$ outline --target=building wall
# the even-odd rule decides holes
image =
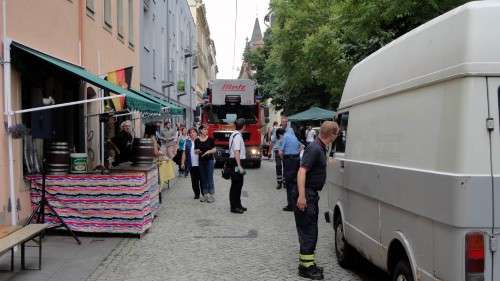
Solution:
[[[22,0],[16,0],[14,1],[7,1],[7,36],[18,42],[48,54],[55,55],[59,58],[75,64],[79,64],[79,26],[78,21],[79,9],[79,5],[78,1],[46,0],[42,1]]]
[[[196,70],[196,81],[195,86],[197,97],[197,102],[200,103],[203,101],[203,95],[208,85],[209,81],[215,79],[216,75],[214,65],[216,65],[215,52],[215,46],[210,37],[210,31],[206,16],[206,10],[202,0],[188,0],[197,29],[197,49],[196,64],[198,68]]]
[[[213,40],[210,40],[210,54],[209,59],[210,67],[210,80],[216,79],[218,72],[219,72],[218,69],[216,57],[216,51],[215,44]],[[210,60],[211,58],[212,60],[211,62]]]
[[[75,64],[79,64],[79,41],[78,22],[79,8],[78,1],[58,0],[35,1],[27,0],[17,0],[15,1],[6,1],[6,24],[7,36],[12,40],[57,57]],[[7,142],[8,137],[5,130],[0,130],[0,224],[11,224],[10,214],[7,210],[9,197],[8,157]],[[30,196],[22,178],[22,141],[14,140],[14,164],[16,197],[18,198],[21,209],[17,219],[25,218],[30,212]],[[21,82],[19,73],[13,68],[11,79],[13,110],[19,109],[20,105]],[[4,111],[3,71],[2,75],[0,107]],[[0,15],[0,32],[2,32],[2,55],[3,53],[3,5]],[[6,122],[5,114],[0,114],[0,123]],[[2,65],[2,72],[5,66]]]
[[[196,54],[196,28],[187,0],[167,0],[167,6],[168,10],[167,19],[167,32],[168,36],[167,51],[167,81],[175,83],[175,86],[167,88],[166,95],[170,99],[179,103],[186,108],[186,124],[189,125],[193,124],[194,116],[193,112],[196,107],[196,96],[192,90],[196,76],[195,71],[191,68],[195,64],[194,57],[185,57],[186,54]],[[185,87],[184,91],[179,91],[177,85],[179,81],[185,81]]]
[[[83,16],[83,66],[90,72],[96,75],[103,77],[109,72],[132,66],[133,68],[131,87],[138,90],[140,87],[141,72],[139,60],[140,48],[140,25],[141,1],[133,0],[122,0],[123,6],[123,31],[119,36],[118,29],[118,0],[111,0],[111,26],[105,25],[104,14],[104,0],[94,0],[94,8],[93,12],[84,7]],[[89,168],[103,162],[100,158],[99,122],[97,114],[101,112],[101,107],[99,103],[86,104],[86,115],[88,115],[86,126],[87,133],[95,136],[89,141],[87,141],[87,152],[89,155]],[[129,9],[132,9],[132,24],[133,26],[132,37],[129,28]],[[89,85],[97,95],[101,94],[100,89]],[[86,98],[91,98],[88,94],[94,92],[85,88]]]
[[[166,1],[148,1],[149,5],[145,5],[144,1],[141,1],[141,6],[140,10],[141,14],[140,22],[141,36],[140,40],[141,44],[140,51],[141,77],[141,85],[145,91],[153,91],[155,94],[163,96],[165,91],[162,88],[162,83],[167,80],[166,70],[167,60],[167,5]]]
[[[123,38],[118,37],[117,18],[117,0],[111,1],[111,11],[112,27],[108,28],[104,22],[104,0],[95,1],[95,10],[93,14],[85,10],[85,17],[83,29],[84,36],[83,41],[83,66],[90,72],[97,75],[104,75],[109,72],[131,66],[133,66],[132,84],[132,88],[139,89],[141,72],[139,63],[140,33],[139,25],[140,17],[140,1],[134,0],[131,1],[123,0],[124,18],[124,31]],[[130,41],[129,35],[128,24],[129,3],[133,4],[133,37]],[[133,45],[128,44],[132,41]]]
[[[5,130],[0,130],[0,224],[10,224],[10,219],[9,214],[7,208],[8,207],[9,193],[7,166],[8,155],[7,154],[6,142],[4,141],[7,137]],[[2,93],[0,100],[0,110],[4,111],[4,97],[3,92],[4,84],[3,73],[5,65],[1,63],[0,68],[2,71],[2,75],[0,75],[0,93]],[[4,41],[3,40],[3,5],[0,5],[0,40]],[[5,122],[4,114],[0,114],[0,124]],[[0,47],[1,56],[3,57],[3,43]]]
[[[24,0],[8,0],[6,12],[7,36],[15,41],[74,64],[82,66],[92,73],[101,76],[108,72],[130,66],[134,67],[132,87],[139,89],[140,73],[139,57],[137,49],[139,45],[139,37],[140,1],[134,0],[123,0],[123,7],[124,33],[122,38],[118,36],[117,21],[117,0],[111,0],[111,28],[105,27],[103,14],[104,6],[104,0],[95,0],[94,12],[90,13],[86,8],[86,0],[46,0],[42,1]],[[7,211],[9,191],[7,137],[5,130],[0,130],[0,224],[10,224],[10,215]],[[22,144],[21,140],[14,140],[14,161],[16,197],[20,199],[21,211],[18,217],[21,221],[27,217],[31,210],[30,205],[30,196],[22,177]],[[21,79],[19,74],[13,67],[12,74],[12,102],[14,110],[19,109],[21,98]],[[129,1],[133,6],[133,35],[129,41],[128,17]],[[87,105],[87,114],[99,112],[100,106],[93,104]],[[95,118],[89,124],[89,130],[94,130],[98,136],[98,124]],[[4,110],[4,102],[3,81],[0,82],[1,89],[0,108]],[[90,145],[98,152],[97,137]],[[0,12],[0,32],[3,31],[3,16]],[[4,114],[0,114],[0,122],[5,122]],[[84,89],[85,94],[89,89]]]
[[[196,75],[191,66],[196,64],[193,57],[186,58],[185,54],[194,53],[196,44],[196,28],[186,0],[166,0],[162,1],[139,1],[141,6],[140,11],[141,15],[140,22],[141,36],[140,40],[141,88],[145,92],[163,97],[185,108],[187,114],[182,122],[192,124],[192,111],[196,106],[196,98],[192,96],[189,90],[194,83]],[[185,90],[181,92],[177,88],[178,81],[184,81]],[[170,83],[174,86],[162,88],[161,87]]]

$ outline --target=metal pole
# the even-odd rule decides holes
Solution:
[[[189,76],[188,74],[189,80],[189,86],[188,90],[189,96],[189,120],[189,125],[190,127],[193,122],[193,114],[192,95],[192,90],[191,92],[192,84],[192,55],[189,59],[189,64],[188,62],[189,68]],[[188,125],[187,123],[186,126]],[[190,47],[192,47],[191,45]],[[190,40],[191,42],[191,39]]]
[[[110,116],[113,117],[128,116],[134,114],[134,112],[128,112],[130,113],[126,113],[114,115]]]
[[[97,101],[101,101],[123,97],[123,95],[117,95],[113,96],[96,98],[78,101],[65,103],[58,104],[46,106],[37,107],[11,112],[11,114],[19,114],[31,112],[39,111],[69,106],[76,105],[93,102]],[[6,113],[9,114],[9,112]]]
[[[7,36],[7,22],[6,18],[7,14],[6,10],[7,8],[6,0],[3,0],[3,5],[2,9],[3,13],[3,58],[4,62],[3,67],[4,96],[4,107],[7,114],[7,125],[8,127],[12,126],[12,114],[10,114],[12,109],[11,74],[11,63],[10,50],[11,40]],[[14,176],[14,165],[13,140],[12,135],[8,133],[8,149],[9,183],[10,200],[11,210],[11,225],[17,225],[17,209]]]
[[[101,147],[101,164],[104,166],[106,160],[105,157],[105,127],[103,122],[99,121],[100,127],[101,139],[100,137]],[[101,112],[102,114],[105,110],[104,107],[104,103],[101,99]],[[104,90],[101,89],[100,92],[101,97],[105,96],[104,95]]]
[[[166,78],[167,82],[172,80],[170,76],[170,55],[171,57],[170,50],[170,34],[171,30],[170,21],[170,17],[171,17],[169,12],[170,6],[170,0],[166,0],[166,34],[167,32],[166,41],[166,63],[167,67]],[[167,93],[167,99],[170,103],[171,100],[170,95],[170,91],[171,93],[170,87],[166,87]],[[165,95],[165,92],[162,93]]]

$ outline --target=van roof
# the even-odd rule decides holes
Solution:
[[[500,1],[493,0],[471,2],[455,9],[424,24],[395,40],[374,53],[353,67],[347,80],[339,107],[340,109],[381,97],[451,79],[469,76],[500,76],[500,37],[497,30],[500,25]]]

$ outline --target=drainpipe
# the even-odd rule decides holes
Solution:
[[[78,49],[79,53],[79,65],[83,67],[83,47],[84,33],[83,35],[84,29],[84,14],[86,10],[85,4],[85,0],[79,0],[79,13],[78,17],[79,21],[78,31],[79,35]]]
[[[166,40],[166,69],[167,69],[166,78],[167,82],[173,80],[170,76],[170,55],[171,57],[170,50],[170,33],[171,29],[170,22],[170,12],[169,14],[170,8],[170,0],[166,0],[166,21],[167,19],[166,25],[167,29],[166,30],[166,35],[167,33]],[[170,94],[170,87],[166,87],[167,93],[167,99],[169,103],[171,101]],[[165,95],[165,92],[162,93]]]
[[[4,59],[3,68],[4,92],[4,109],[7,119],[7,125],[8,127],[12,126],[12,108],[11,99],[12,101],[11,92],[11,61],[10,52],[11,40],[7,36],[7,23],[6,16],[7,0],[3,0],[2,6],[3,16],[3,61]],[[11,225],[17,225],[17,209],[14,179],[13,139],[11,134],[7,133],[8,137],[8,151],[9,185],[11,212]]]

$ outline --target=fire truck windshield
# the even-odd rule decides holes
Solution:
[[[257,118],[255,109],[255,105],[212,105],[205,108],[208,118],[209,123],[222,124],[233,123],[236,119],[240,118],[244,118],[247,124],[253,124],[257,123]]]

